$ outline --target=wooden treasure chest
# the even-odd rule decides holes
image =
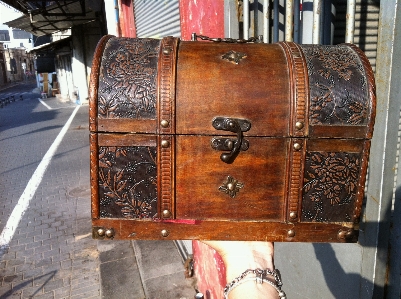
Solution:
[[[303,45],[287,42],[273,44],[181,41],[177,38],[149,39],[120,38],[105,36],[98,44],[93,63],[90,87],[90,160],[93,237],[101,239],[165,239],[244,240],[321,242],[356,242],[357,238],[375,111],[375,88],[373,72],[365,55],[354,45],[344,44],[335,46]]]

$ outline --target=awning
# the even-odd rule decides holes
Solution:
[[[53,52],[57,49],[65,46],[69,46],[69,45],[71,41],[71,37],[69,37],[57,41],[40,45],[28,50],[27,49],[27,53],[38,53],[46,51],[53,51]]]
[[[2,0],[4,2],[16,8],[18,7],[24,14],[24,16],[6,23],[10,27],[17,28],[32,33],[33,35],[40,36],[50,34],[59,31],[66,30],[74,26],[90,22],[96,20],[96,11],[100,9],[102,1],[76,0],[50,1],[52,2],[42,1],[30,1]],[[22,8],[20,3],[24,3]],[[51,5],[47,5],[47,3],[52,3]]]

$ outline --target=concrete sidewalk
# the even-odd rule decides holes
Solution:
[[[195,289],[193,285],[194,279],[185,279],[184,266],[173,241],[134,241],[130,242],[122,241],[98,241],[98,249],[100,253],[100,267],[102,291],[102,298],[155,298],[168,298],[191,299],[195,297]]]
[[[69,129],[50,164],[37,191],[31,201],[5,254],[0,255],[0,298],[49,298],[58,299],[65,298],[148,299],[167,298],[192,299],[195,295],[194,280],[185,278],[184,264],[173,241],[117,241],[95,240],[91,239],[89,159],[88,105],[80,107]],[[51,109],[42,107],[38,102],[39,94],[35,94],[23,101],[15,102],[0,110],[0,118],[17,118],[18,126],[0,132],[3,147],[20,149],[7,152],[9,158],[2,163],[11,163],[16,160],[27,166],[2,165],[11,171],[0,175],[0,181],[6,178],[10,183],[2,187],[3,202],[0,225],[4,225],[13,206],[24,190],[27,178],[21,176],[32,176],[38,157],[42,157],[68,117],[76,106],[74,102],[63,102],[54,98],[40,99]],[[36,157],[30,158],[37,151]]]

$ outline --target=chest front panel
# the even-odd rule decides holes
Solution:
[[[214,150],[209,150],[211,137],[207,136],[180,136],[176,138],[177,150],[177,162],[176,176],[178,184],[176,190],[176,217],[181,219],[252,220],[285,221],[285,203],[282,199],[286,197],[286,190],[285,181],[278,178],[286,175],[288,165],[287,160],[288,139],[280,138],[249,137],[249,150],[239,154],[233,163],[229,166],[220,160],[220,153]]]

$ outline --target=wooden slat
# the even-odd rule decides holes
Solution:
[[[356,242],[357,232],[348,228],[349,224],[344,226],[339,224],[313,223],[298,223],[270,222],[240,221],[202,220],[192,221],[194,220],[164,221],[155,221],[98,219],[93,221],[93,237],[99,239],[96,232],[98,228],[108,229],[112,228],[115,232],[114,239],[119,240],[139,239],[166,240],[192,239],[197,240],[233,240],[254,241],[291,242],[300,242],[304,241],[311,242]],[[350,230],[353,234],[346,238],[339,238],[344,235]],[[163,229],[167,235],[166,237],[162,236]]]
[[[135,134],[108,134],[104,133],[102,134],[98,134],[98,142],[99,146],[156,146],[157,142],[157,135]]]
[[[156,120],[136,119],[121,119],[117,118],[109,119],[105,119],[99,118],[97,122],[98,122],[98,131],[100,132],[133,133],[156,133]]]
[[[363,151],[365,140],[361,140],[339,139],[320,139],[309,139],[307,142],[307,152],[342,152],[359,153]]]
[[[367,138],[368,130],[367,126],[346,126],[338,125],[340,126],[330,125],[315,125],[313,126],[309,126],[309,136],[313,138],[313,137],[330,138]]]

